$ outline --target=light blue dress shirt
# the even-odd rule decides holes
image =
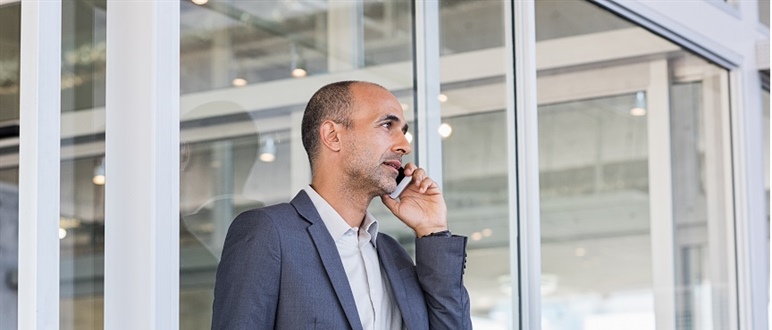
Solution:
[[[350,226],[329,203],[310,186],[303,188],[313,203],[336,244],[339,253],[352,291],[362,325],[365,330],[388,329],[403,329],[401,314],[396,304],[386,275],[379,262],[376,240],[378,233],[378,221],[367,211],[360,228]]]

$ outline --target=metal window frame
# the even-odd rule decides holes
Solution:
[[[513,314],[511,328],[526,329],[541,329],[541,248],[540,217],[538,131],[535,22],[535,2],[514,0],[505,2],[505,47],[507,54],[506,83],[508,91],[513,91],[514,96],[507,96],[507,150],[510,167],[514,167],[515,171],[509,170],[509,208],[511,273]]]
[[[733,200],[728,202],[734,206],[734,241],[736,264],[736,286],[730,289],[730,300],[738,302],[729,319],[738,321],[732,326],[742,329],[754,329],[768,325],[768,310],[769,290],[752,290],[756,288],[769,286],[770,251],[766,247],[768,231],[764,230],[765,207],[763,182],[755,178],[763,176],[761,156],[754,150],[761,150],[763,132],[758,120],[761,116],[761,82],[758,76],[758,66],[754,46],[757,38],[768,39],[770,35],[758,31],[758,17],[750,6],[755,6],[756,2],[737,2],[740,15],[724,12],[714,4],[705,1],[683,2],[642,2],[614,0],[588,0],[693,52],[713,62],[729,71],[729,90],[730,108],[729,121],[724,127],[730,132]],[[754,37],[739,38],[735,36],[749,34]],[[707,15],[693,15],[696,11]]]
[[[21,48],[20,81],[20,124],[19,177],[19,251],[18,329],[59,329],[59,243],[60,183],[61,61],[61,19],[62,7],[61,0],[40,1],[34,0],[24,0],[21,4]]]
[[[180,13],[179,2],[161,0],[147,1],[107,0],[107,67],[106,96],[106,175],[109,179],[105,187],[105,263],[104,328],[111,329],[179,329],[179,124],[179,47]]]
[[[443,182],[442,147],[441,137],[437,133],[441,122],[440,103],[437,97],[441,91],[439,60],[440,56],[439,15],[439,1],[413,1],[414,31],[414,57],[413,61],[414,69],[414,94],[417,143],[415,148],[417,153],[417,164],[424,168],[441,187]]]

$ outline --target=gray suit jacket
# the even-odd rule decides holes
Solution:
[[[334,241],[308,196],[302,190],[291,202],[248,211],[238,215],[229,228],[216,278],[212,329],[362,329],[352,292]],[[462,282],[465,259],[466,237],[429,237],[416,239],[416,265],[401,245],[389,235],[379,234],[377,250],[380,261],[390,282],[393,294],[407,329],[471,329],[469,296]]]

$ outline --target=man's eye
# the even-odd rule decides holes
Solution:
[[[381,126],[387,128],[389,128],[393,125],[389,122],[387,122],[382,124],[381,125]]]

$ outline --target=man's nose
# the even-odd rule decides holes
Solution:
[[[400,152],[404,155],[405,155],[409,154],[412,150],[412,148],[405,134],[401,134],[398,139],[399,140],[395,146],[396,151]]]

